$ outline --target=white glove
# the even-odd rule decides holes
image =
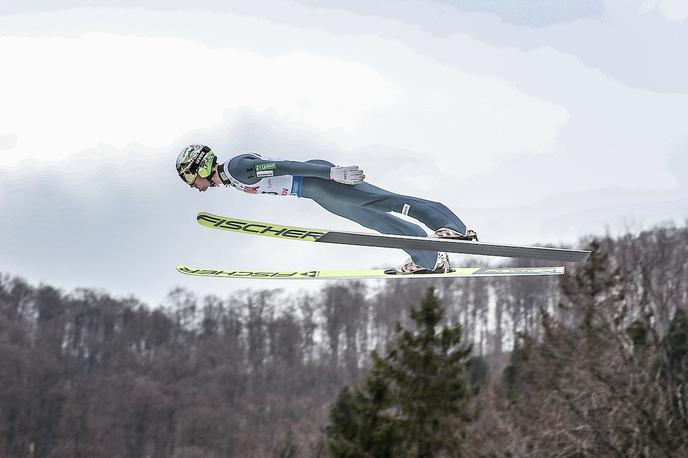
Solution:
[[[340,183],[351,185],[358,184],[364,181],[365,177],[362,170],[360,170],[358,166],[352,166],[342,167],[336,166],[331,168],[330,173],[330,179]]]

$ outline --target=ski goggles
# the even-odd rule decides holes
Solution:
[[[179,175],[186,184],[191,185],[192,185],[196,178],[198,174],[197,173],[193,173],[189,171],[187,171],[179,174]]]

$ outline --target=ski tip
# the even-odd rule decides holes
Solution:
[[[212,224],[217,223],[217,222],[222,220],[222,218],[216,215],[206,212],[198,212],[196,218],[197,222],[201,224]]]

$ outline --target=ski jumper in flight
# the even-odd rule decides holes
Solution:
[[[226,185],[251,194],[291,195],[311,199],[330,212],[354,221],[367,228],[386,234],[427,237],[427,233],[420,226],[393,215],[391,212],[407,215],[421,222],[434,231],[431,236],[468,240],[477,240],[477,234],[466,227],[459,217],[441,203],[387,191],[364,181],[364,173],[356,166],[340,167],[323,160],[309,160],[304,162],[268,159],[254,153],[238,155],[221,164],[210,147],[202,145],[191,145],[182,149],[176,161],[177,172],[185,183],[202,192],[211,187]],[[412,257],[394,270],[400,274],[445,272],[450,269],[447,253],[409,249],[405,251]]]

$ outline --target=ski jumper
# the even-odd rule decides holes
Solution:
[[[381,233],[388,234],[426,237],[427,233],[418,225],[392,215],[391,212],[407,215],[421,222],[434,231],[440,228],[452,229],[462,234],[466,232],[466,226],[454,213],[441,203],[390,192],[365,182],[353,185],[339,183],[330,179],[330,170],[335,164],[322,160],[311,160],[303,162],[276,160],[263,158],[256,154],[243,154],[233,158],[218,167],[222,183],[253,194],[294,195],[311,199],[330,212],[354,221],[363,226]],[[435,267],[438,252],[417,250],[405,250],[416,264],[431,270]]]

